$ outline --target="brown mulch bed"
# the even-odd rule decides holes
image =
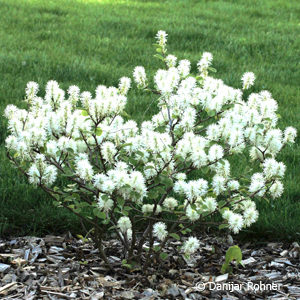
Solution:
[[[43,238],[31,237],[24,237],[7,240],[0,240],[0,299],[142,299],[146,300],[157,299],[300,299],[300,244],[294,243],[287,245],[280,243],[270,243],[263,245],[246,244],[242,246],[244,266],[235,266],[233,274],[220,275],[220,270],[227,249],[234,242],[230,236],[225,238],[206,235],[201,238],[201,249],[192,261],[185,261],[184,256],[175,252],[176,241],[164,250],[169,253],[169,257],[164,264],[143,272],[137,269],[130,271],[126,268],[116,267],[113,272],[105,267],[92,243],[83,241],[68,234],[64,236],[47,236]],[[109,243],[109,260],[113,263],[120,263],[120,248],[118,242],[114,240]],[[204,291],[199,290],[201,281],[206,284]]]

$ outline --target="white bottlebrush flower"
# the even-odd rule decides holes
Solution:
[[[250,151],[249,152],[249,156],[252,161],[256,161],[257,160],[262,161],[264,157],[263,158],[263,153],[258,149],[255,147],[251,147]]]
[[[80,178],[86,181],[91,181],[93,177],[94,173],[92,166],[88,160],[86,159],[81,159],[76,162],[76,172]]]
[[[186,60],[181,60],[180,62],[179,60],[178,67],[177,67],[180,77],[184,78],[189,75],[190,71],[190,61]]]
[[[115,146],[112,142],[106,142],[102,144],[101,149],[102,154],[104,159],[108,162],[112,163],[115,159],[115,156],[117,152],[117,150]]]
[[[241,204],[243,209],[246,210],[250,208],[255,209],[256,209],[256,205],[254,201],[248,199],[248,200],[243,201]]]
[[[61,136],[57,142],[57,146],[58,150],[66,152],[68,152],[70,148],[71,150],[72,148],[73,152],[76,152],[77,148],[76,147],[76,143],[73,139],[63,136],[62,137]]]
[[[290,142],[288,143],[294,143],[295,141],[295,139],[297,135],[297,130],[295,128],[291,127],[287,127],[284,132],[284,140],[283,138],[284,143]]]
[[[246,208],[243,214],[244,221],[244,225],[247,227],[248,227],[257,221],[258,217],[258,212],[255,208],[251,207],[247,208]]]
[[[269,158],[265,160],[263,164],[263,169],[265,177],[268,179],[275,177],[283,177],[285,172],[286,167],[282,162],[278,162],[274,159],[273,158]]]
[[[25,91],[26,95],[26,99],[27,101],[31,101],[37,94],[39,89],[39,85],[35,82],[31,81],[27,83],[26,89]]]
[[[120,94],[125,95],[126,95],[128,91],[130,88],[131,83],[131,79],[127,77],[123,77],[120,79],[119,86],[119,90]]]
[[[39,184],[40,182],[41,175],[39,170],[36,164],[32,164],[28,171],[28,173],[27,173],[29,177],[29,182],[35,185]]]
[[[230,180],[227,184],[228,188],[232,191],[237,191],[239,189],[240,185],[238,181],[236,180]]]
[[[244,224],[243,216],[239,214],[235,213],[230,213],[228,220],[229,228],[231,230],[236,234],[241,230]]]
[[[58,84],[56,81],[52,80],[51,80],[47,82],[46,89],[45,101],[54,109],[57,109],[63,101],[65,96],[65,92],[61,89],[60,89]]]
[[[82,92],[80,96],[80,100],[84,108],[87,109],[89,108],[89,105],[92,99],[92,96],[90,92],[86,91]]]
[[[176,68],[172,67],[167,70],[163,70],[161,69],[157,71],[154,80],[158,90],[162,93],[164,94],[171,93],[178,84],[180,79],[180,77]]]
[[[170,210],[174,210],[178,205],[178,203],[176,199],[172,197],[169,197],[165,199],[163,203],[163,205],[166,209]]]
[[[261,173],[255,173],[251,178],[251,183],[249,187],[249,192],[256,195],[261,196],[265,193],[265,178],[263,174]]]
[[[68,88],[68,92],[69,96],[79,98],[80,94],[80,90],[78,86],[74,85],[73,85]]]
[[[274,198],[278,198],[283,194],[284,188],[284,187],[281,181],[277,180],[271,185],[273,186],[271,186],[269,191],[272,197]]]
[[[165,60],[167,65],[169,68],[177,66],[176,65],[177,57],[173,55],[172,56],[171,54],[167,56]]]
[[[131,186],[131,188],[142,196],[143,196],[146,194],[146,190],[145,179],[142,174],[138,171],[134,171],[130,174],[129,181],[126,183]]]
[[[105,199],[101,196],[99,196],[98,201],[98,203],[97,203],[100,210],[103,210],[105,212],[109,212],[112,208],[114,204],[113,200],[109,198],[110,199]]]
[[[43,174],[43,181],[46,186],[51,186],[55,181],[57,177],[57,170],[55,166],[51,165],[50,165],[46,167]]]
[[[132,228],[132,224],[129,218],[125,216],[121,217],[118,221],[118,227],[120,228],[121,232],[126,233],[127,231],[128,230]]]
[[[208,187],[208,183],[206,180],[202,179],[197,179],[199,180],[192,180],[187,183],[186,182],[183,186],[184,192],[189,200],[195,199],[199,197],[203,196],[207,193]]]
[[[282,131],[278,129],[272,129],[267,132],[265,138],[265,143],[267,148],[269,152],[276,154],[277,153],[281,150],[282,146]]]
[[[53,140],[51,140],[47,142],[46,146],[46,150],[49,155],[53,157],[57,157],[59,155],[57,155],[58,153],[57,152],[59,151],[57,146],[57,142]]]
[[[216,174],[217,175],[222,176],[226,179],[229,178],[230,174],[230,164],[228,160],[224,160],[224,159],[212,165],[211,168]]]
[[[266,90],[264,90],[259,93],[259,94],[261,97],[263,101],[264,101],[268,100],[272,98],[272,94],[268,91]]]
[[[225,191],[226,187],[226,180],[223,176],[217,175],[216,174],[213,178],[212,182],[212,186],[215,194],[218,195]]]
[[[156,210],[155,207],[155,205],[154,204],[144,204],[142,207],[142,211],[144,214],[153,213],[154,210],[155,208],[155,213],[155,215],[157,215],[162,212],[162,209],[160,205],[157,205],[156,208]]]
[[[212,197],[206,197],[203,202],[203,203],[205,206],[205,211],[210,212],[214,212],[217,208],[218,205],[216,199]]]
[[[154,206],[154,204],[144,204],[142,207],[142,211],[144,214],[148,214],[153,212]]]
[[[186,215],[191,222],[193,222],[197,221],[200,217],[200,216],[197,212],[197,211],[193,209],[190,205],[188,205],[186,211]]]
[[[127,163],[120,161],[121,162],[117,162],[116,165],[116,169],[120,171],[127,171],[129,167]]]
[[[16,149],[18,145],[18,141],[16,137],[12,135],[8,136],[5,140],[5,145],[8,151],[9,150],[14,150]]]
[[[247,89],[252,86],[253,86],[255,80],[255,76],[253,72],[248,72],[244,73],[242,77],[243,89]]]
[[[104,174],[95,174],[93,177],[93,184],[96,188],[101,189],[103,184],[107,179],[108,181],[108,177]]]
[[[106,180],[102,183],[101,187],[101,191],[105,192],[109,194],[113,194],[112,193],[114,190],[117,184],[112,180],[108,180],[110,179]]]
[[[213,141],[218,141],[222,133],[220,129],[220,128],[221,127],[216,124],[212,124],[208,126],[206,130],[207,136],[207,138]]]
[[[155,168],[155,164],[151,162],[149,164],[148,162],[145,166],[144,171],[145,176],[147,179],[153,177],[157,174],[157,170]]]
[[[198,239],[194,237],[189,237],[187,241],[185,241],[182,248],[183,252],[187,255],[190,255],[194,253],[199,249],[200,245],[200,243]]]
[[[126,233],[127,238],[130,242],[132,239],[132,233],[133,235],[132,229],[128,229]]]
[[[182,180],[179,180],[175,182],[174,187],[174,189],[173,187],[175,193],[182,194],[184,194],[187,189],[187,184],[186,182]]]
[[[145,88],[147,85],[147,79],[144,67],[140,66],[136,66],[138,67],[135,67],[133,74],[134,79],[136,83],[139,88]]]
[[[213,55],[212,54],[208,52],[204,52],[201,59],[200,60],[197,65],[200,73],[201,74],[206,76],[207,74],[207,70],[208,68],[211,64],[213,59]]]
[[[4,116],[9,120],[11,120],[13,117],[18,115],[19,109],[14,105],[10,105],[12,104],[8,105],[7,105],[4,111]]]
[[[163,48],[165,48],[167,42],[167,38],[168,34],[164,31],[163,30],[159,30],[156,35],[156,39],[158,44]]]
[[[167,227],[165,223],[161,222],[158,222],[154,224],[153,229],[153,235],[157,238],[162,241],[165,240],[165,239],[168,235]]]
[[[218,145],[214,144],[216,145],[211,146],[209,150],[208,157],[209,161],[213,162],[214,161],[221,159],[224,155],[224,151],[222,146]]]
[[[76,106],[78,101],[79,101],[80,97],[80,90],[78,86],[74,85],[70,86],[68,90],[69,98],[68,100],[71,102],[74,107]]]
[[[182,181],[186,180],[186,176],[187,177],[185,173],[176,173],[178,174],[174,174],[176,175],[174,176],[177,180]]]

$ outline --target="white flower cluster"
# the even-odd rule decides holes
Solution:
[[[226,226],[235,233],[255,222],[258,217],[254,197],[281,197],[284,189],[282,180],[286,167],[275,159],[282,148],[296,140],[296,130],[290,126],[283,131],[277,127],[277,103],[267,91],[251,93],[246,100],[242,91],[254,85],[255,75],[249,72],[242,76],[242,89],[230,87],[221,80],[208,75],[212,62],[212,54],[205,52],[197,65],[199,73],[195,76],[190,73],[190,63],[187,59],[178,61],[174,55],[166,55],[167,34],[159,30],[157,38],[158,51],[162,53],[166,69],[159,69],[154,76],[152,89],[143,66],[134,68],[133,76],[138,88],[158,94],[159,113],[153,115],[152,119],[139,125],[134,120],[126,120],[123,114],[131,82],[130,78],[122,77],[117,88],[100,85],[96,89],[95,96],[88,92],[81,92],[77,86],[71,86],[65,94],[56,81],[48,81],[44,98],[38,97],[39,87],[36,82],[28,82],[25,93],[28,109],[20,109],[13,105],[8,105],[5,111],[10,135],[5,139],[9,158],[24,170],[29,178],[29,182],[41,186],[54,195],[58,196],[57,190],[65,191],[65,183],[68,179],[77,189],[81,198],[101,213],[101,217],[123,236],[127,247],[136,226],[132,220],[142,218],[149,222],[144,235],[150,234],[163,244],[171,235],[169,223],[189,222],[191,227],[218,212]],[[234,167],[232,158],[237,155],[242,156],[252,164],[248,174],[243,174]],[[188,256],[199,248],[199,241],[191,236],[181,247]],[[67,179],[62,181],[56,179],[63,176]],[[56,190],[50,189],[55,184]],[[193,177],[188,176],[194,172]]]

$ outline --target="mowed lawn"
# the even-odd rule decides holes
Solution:
[[[168,47],[170,52],[181,58],[190,59],[195,66],[203,51],[213,52],[214,58],[213,66],[218,70],[215,75],[234,87],[241,87],[240,78],[245,71],[252,71],[258,76],[253,91],[264,89],[270,90],[279,104],[280,128],[293,124],[300,132],[300,52],[300,2],[295,0],[204,1],[188,0],[177,1],[89,0],[0,0],[0,160],[0,235],[45,234],[51,232],[63,232],[70,230],[79,234],[81,230],[79,221],[64,210],[54,208],[48,198],[40,191],[29,186],[26,181],[10,164],[5,156],[4,143],[6,135],[6,120],[2,117],[6,104],[13,103],[21,107],[26,83],[32,80],[38,82],[43,88],[48,80],[55,79],[65,88],[72,84],[76,84],[83,90],[94,91],[98,84],[116,85],[120,76],[130,76],[135,65],[144,65],[150,77],[160,65],[159,61],[153,58],[154,50],[154,37],[159,28],[167,31],[169,35]],[[279,158],[287,163],[284,195],[277,201],[270,199],[269,203],[258,203],[260,214],[259,221],[246,232],[244,236],[262,238],[300,240],[300,139],[297,137],[297,146],[285,149]],[[133,88],[129,94],[127,111],[135,120],[140,121],[146,108],[152,100],[150,96],[146,96]],[[154,104],[147,112],[148,119],[157,110]]]

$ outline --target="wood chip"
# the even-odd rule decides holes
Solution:
[[[144,272],[137,268],[131,271],[120,266],[123,257],[122,249],[118,241],[113,239],[108,242],[104,242],[104,247],[108,257],[115,265],[114,270],[110,272],[99,257],[99,253],[89,239],[85,242],[69,235],[63,236],[57,236],[51,235],[44,238],[28,237],[22,237],[11,240],[0,240],[1,249],[0,260],[4,270],[0,274],[0,298],[11,299],[84,299],[145,299],[196,299],[295,299],[300,298],[299,288],[300,284],[299,272],[300,268],[299,253],[300,249],[299,244],[295,243],[289,245],[280,243],[269,243],[265,245],[258,245],[251,243],[243,244],[242,250],[244,259],[243,266],[232,264],[233,273],[221,275],[220,270],[223,263],[229,242],[227,236],[219,237],[205,234],[199,238],[201,246],[199,251],[189,260],[185,262],[181,252],[176,250],[178,246],[177,242],[170,243],[163,251],[169,254],[167,260],[159,266],[152,266]],[[258,291],[249,291],[243,290],[229,292],[225,290],[211,291],[207,289],[200,293],[196,288],[196,283],[209,281],[222,284],[228,283],[243,284],[250,281],[255,284],[266,283],[277,283],[281,286],[280,290]],[[233,244],[240,243],[233,238]]]

